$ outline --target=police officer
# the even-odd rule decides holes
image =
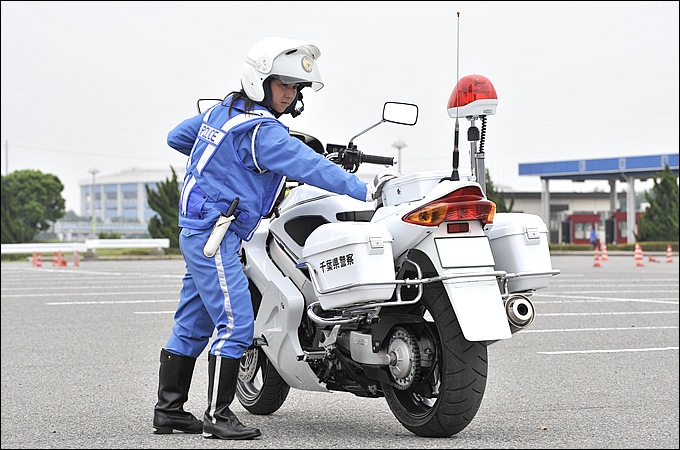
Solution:
[[[243,240],[249,240],[262,218],[269,213],[287,177],[336,193],[367,201],[372,200],[375,187],[362,181],[314,151],[297,138],[290,136],[288,128],[277,119],[284,114],[299,115],[302,111],[301,90],[309,86],[316,92],[324,86],[316,63],[321,53],[318,47],[308,42],[280,37],[270,37],[257,42],[248,52],[243,65],[240,91],[231,93],[222,101],[204,113],[183,121],[168,134],[168,145],[189,157],[179,204],[180,247],[186,266],[172,333],[160,355],[158,398],[154,411],[154,432],[160,434],[171,433],[175,430],[191,433],[202,433],[206,438],[251,439],[261,436],[261,430],[243,425],[229,408],[235,396],[240,359],[253,340],[254,318],[247,278],[243,272],[239,252]],[[208,405],[202,422],[184,409],[196,360],[208,344],[215,329],[216,335],[210,346]],[[218,218],[227,211],[237,197],[235,217],[212,257],[204,248]]]

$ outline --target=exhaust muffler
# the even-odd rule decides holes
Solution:
[[[526,296],[518,294],[513,294],[505,301],[505,309],[508,320],[511,326],[511,332],[514,333],[528,326],[533,322],[535,315],[535,310],[533,304]]]
[[[535,310],[531,301],[526,296],[519,294],[511,294],[505,301],[505,311],[510,327],[511,333],[513,334],[528,326],[533,322],[535,315]],[[499,341],[495,340],[493,341],[487,341],[487,346]]]

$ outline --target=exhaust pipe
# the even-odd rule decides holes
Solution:
[[[513,294],[505,300],[505,310],[510,326],[511,333],[513,334],[528,326],[533,322],[535,315],[535,311],[532,303],[526,296],[518,294]],[[495,340],[486,342],[487,346],[499,341]]]
[[[511,331],[513,334],[523,328],[527,327],[533,322],[535,315],[535,310],[531,301],[526,296],[517,294],[513,294],[505,301],[505,311],[511,326]]]

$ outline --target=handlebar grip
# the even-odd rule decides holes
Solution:
[[[390,165],[390,166],[394,165],[394,157],[387,157],[363,154],[360,162],[367,163],[383,165]]]

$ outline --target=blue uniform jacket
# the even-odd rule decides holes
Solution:
[[[339,194],[345,194],[362,201],[366,201],[367,185],[352,174],[326,159],[296,138],[290,136],[289,129],[264,108],[258,105],[254,111],[244,113],[242,100],[236,102],[230,116],[229,107],[232,96],[204,113],[183,121],[168,134],[169,146],[189,156],[179,203],[179,226],[183,228],[204,229],[212,227],[221,213],[226,212],[235,197],[239,197],[236,220],[229,226],[244,240],[249,240],[262,217],[269,213],[287,177]]]

